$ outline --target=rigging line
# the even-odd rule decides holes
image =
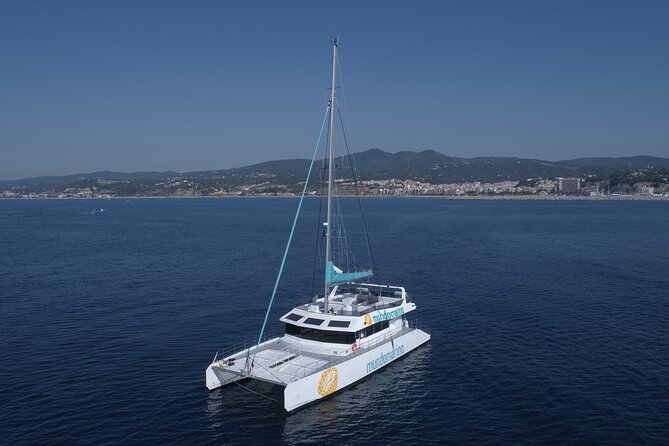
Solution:
[[[234,383],[248,391],[262,397],[274,402],[281,403],[281,401],[267,396],[267,395],[262,394],[251,389],[243,385],[236,381],[233,381]]]
[[[334,187],[334,198],[333,202],[334,213],[333,211],[336,231],[335,235],[335,239],[337,244],[337,248],[335,252],[336,260],[336,264],[340,267],[344,266],[342,264],[343,258],[342,241],[342,237],[345,236],[345,232],[342,231],[342,222],[343,218],[341,210],[339,193],[337,184],[335,182]]]
[[[354,185],[363,223],[363,225],[370,261],[374,275],[380,282],[381,280],[377,271],[369,236],[365,215],[363,208],[358,185],[358,178],[353,156],[350,152],[348,141],[343,126],[340,109],[337,107],[338,114],[340,118],[339,120],[342,127],[342,132],[349,161],[350,166],[354,180]]]
[[[326,111],[318,138],[314,148],[314,151],[303,189],[287,243],[271,297],[264,320],[255,350],[254,351],[250,367],[253,367],[254,361],[259,348],[259,345],[262,339],[270,312],[276,293],[283,271],[294,233],[311,175],[314,164],[329,111],[330,111],[331,105],[329,102]]]
[[[351,155],[347,139],[344,133],[344,138],[348,156],[349,160],[349,166],[351,170],[353,176],[354,182],[354,186],[357,200],[359,205],[365,236],[367,247],[368,255],[372,268],[372,270],[376,271],[376,267],[372,253],[371,248],[371,244],[368,233],[365,215],[362,205],[358,184],[358,180],[356,171],[355,162],[353,156]]]
[[[319,212],[319,223],[321,231],[321,236],[324,240],[327,236],[323,224],[322,226],[324,216],[323,213],[323,207],[326,200],[328,178],[327,176],[327,172],[329,164],[328,154],[329,140],[331,136],[329,126],[327,131],[325,144],[323,148],[321,164],[321,172]],[[314,267],[314,275],[318,271],[320,271],[319,265],[324,265],[326,253],[325,254],[326,248],[325,244],[318,241],[316,254],[317,258]],[[319,297],[317,293],[315,297]]]
[[[354,159],[350,152],[346,135],[347,133],[344,129],[344,123],[341,114],[340,107],[337,106],[337,110],[347,153],[351,170],[354,177],[354,185],[359,206],[363,222],[363,226],[368,250],[368,254],[373,273],[380,283],[381,279],[378,274],[371,246],[364,212],[360,195],[358,188],[357,170]],[[342,88],[342,91],[340,95],[340,101],[344,107],[344,109],[347,119],[346,123],[350,134],[350,126],[348,118],[348,111],[343,78],[341,67],[341,61],[340,59],[338,65],[340,83]],[[383,299],[381,287],[379,285],[379,296],[383,305]]]
[[[349,242],[343,211],[341,205],[342,200],[340,196],[338,196],[336,201],[337,215],[338,231],[339,267],[350,270],[349,257],[354,255]]]
[[[334,214],[333,214],[336,231],[335,239],[337,248],[334,253],[336,261],[334,262],[341,268],[350,270],[349,259],[349,253],[354,259],[354,263],[356,263],[352,248],[348,239],[342,206],[342,198],[339,194],[339,187],[336,182],[334,185]],[[342,154],[339,169],[344,163],[344,156]]]
[[[346,226],[342,222],[342,232],[344,236],[343,242],[345,246],[343,248],[344,252],[346,256],[347,267],[351,267],[354,270],[361,269],[355,257],[355,253],[351,245],[350,239],[348,235],[346,230]],[[340,203],[339,211],[343,217],[343,212],[341,209],[341,205]]]
[[[337,67],[338,67],[339,80],[341,85],[341,89],[340,98],[339,102],[344,110],[344,114],[346,117],[345,124],[341,115],[339,106],[337,106],[341,125],[342,129],[342,133],[346,140],[346,134],[352,135],[349,116],[347,103],[346,92],[344,87],[343,76],[341,66],[341,57],[339,57],[338,63]],[[351,164],[351,159],[349,159],[349,164]],[[349,167],[353,169],[353,165]],[[342,153],[342,159],[344,156]],[[346,127],[346,130],[343,128]]]
[[[320,171],[319,192],[319,208],[318,217],[316,225],[316,235],[314,255],[314,261],[312,277],[312,284],[311,288],[310,299],[314,297],[316,278],[320,256],[320,240],[322,232],[322,213],[323,201],[324,179],[324,173],[325,149],[323,152],[323,162]]]
[[[359,265],[358,264],[348,236],[343,216],[344,215],[341,206],[341,200],[337,199],[337,211],[340,218],[339,229],[339,234],[341,234],[340,253],[341,262],[340,267],[357,269]]]

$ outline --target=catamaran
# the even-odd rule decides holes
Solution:
[[[331,92],[324,118],[283,257],[259,337],[252,343],[217,354],[206,370],[206,387],[211,390],[246,379],[255,379],[284,387],[284,409],[290,411],[314,403],[347,387],[397,360],[430,340],[430,335],[406,317],[417,308],[403,286],[369,283],[364,280],[374,276],[373,269],[362,269],[353,267],[353,271],[343,272],[342,265],[351,265],[351,256],[337,252],[349,249],[340,206],[334,204],[336,190],[334,144],[335,120],[339,110],[336,106],[338,59],[338,44],[336,38],[333,43]],[[323,294],[317,294],[306,302],[296,306],[279,319],[286,326],[283,336],[264,336],[268,318],[279,284],[323,134],[326,122],[329,122],[322,184],[327,181],[327,197],[326,220],[323,224],[322,239],[325,246]],[[355,169],[352,168],[356,185]]]

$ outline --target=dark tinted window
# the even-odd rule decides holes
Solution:
[[[304,323],[312,325],[321,325],[324,321],[325,320],[314,318],[307,318],[304,322]]]
[[[341,332],[336,332],[312,328],[302,327],[290,324],[286,324],[286,334],[287,334],[299,337],[303,339],[315,341],[342,344],[353,344],[355,341],[355,333]]]
[[[297,321],[303,317],[303,316],[293,313],[292,313],[287,316],[286,315],[286,319],[288,319],[293,321]]]
[[[332,327],[336,327],[345,328],[349,327],[350,323],[350,321],[341,321],[333,320],[329,322],[328,326]]]
[[[364,329],[359,331],[358,333],[362,334],[366,337],[385,329],[389,327],[389,322],[390,321],[386,320],[377,323],[371,326],[369,326]]]

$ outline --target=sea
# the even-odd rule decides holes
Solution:
[[[209,392],[205,387],[205,369],[219,350],[259,335],[298,202],[295,198],[214,199],[0,200],[0,445],[254,445],[258,444],[319,445],[495,444],[669,445],[669,201],[529,201],[390,198],[342,199],[352,248],[367,253],[362,222],[368,227],[373,265],[382,282],[406,287],[418,308],[412,315],[431,335],[431,342],[324,402],[288,414],[281,405],[282,389],[263,383],[249,382]],[[322,208],[318,199],[306,199],[268,324],[268,332],[283,330],[278,317],[322,287],[319,253],[313,247],[322,235]],[[354,216],[360,206],[366,219]]]

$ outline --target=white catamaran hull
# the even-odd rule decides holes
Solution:
[[[344,388],[356,382],[409,353],[413,350],[429,341],[430,335],[419,329],[416,329],[369,349],[368,351],[323,370],[288,384],[284,391],[284,406],[287,411],[291,411],[307,404],[312,403]]]
[[[263,369],[255,370],[250,374],[245,374],[242,370],[245,352],[240,352],[233,356],[237,358],[236,364],[230,367],[226,366],[226,360],[215,361],[206,369],[206,385],[210,391],[245,378],[255,379],[285,386],[284,393],[284,407],[287,411],[291,411],[329,396],[360,380],[402,357],[430,340],[430,335],[417,328],[410,329],[406,327],[404,333],[373,344],[368,347],[363,346],[348,358],[344,356],[341,360],[328,364],[324,361],[325,366],[313,373],[302,377],[296,376],[291,377],[282,376],[285,380],[277,379],[278,373],[271,374],[263,373]],[[269,348],[280,339],[276,338],[260,345]]]

